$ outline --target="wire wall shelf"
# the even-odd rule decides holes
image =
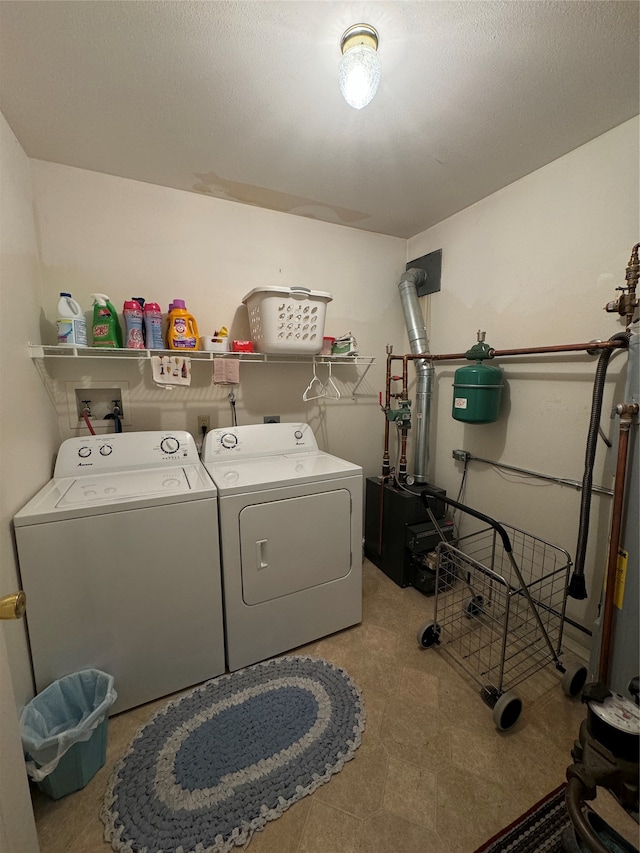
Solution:
[[[186,356],[195,362],[200,361],[210,362],[220,358],[237,358],[243,363],[326,363],[334,365],[352,365],[370,367],[375,361],[375,357],[358,355],[315,355],[277,354],[237,352],[218,352],[198,350],[188,350],[190,351],[113,348],[74,347],[37,345],[29,343],[28,347],[32,359],[71,358],[110,360],[148,360],[153,356]]]
[[[41,345],[28,343],[29,353],[46,385],[50,378],[49,374],[55,373],[54,365],[59,366],[64,363],[70,364],[74,360],[84,363],[103,364],[111,362],[137,364],[142,368],[145,364],[151,365],[151,357],[177,356],[188,357],[193,365],[200,362],[212,364],[217,359],[238,359],[241,364],[312,364],[315,376],[316,365],[323,364],[328,366],[330,377],[333,366],[347,365],[362,368],[356,383],[348,395],[353,401],[375,359],[371,356],[349,355],[276,354],[239,352],[189,351],[145,349],[74,347]],[[322,394],[333,399],[340,399],[339,391],[336,398],[331,395]]]

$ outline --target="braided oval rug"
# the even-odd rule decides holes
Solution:
[[[171,701],[139,730],[107,786],[101,817],[105,825],[105,838],[115,850],[130,853],[226,853],[236,846],[245,845],[257,830],[325,783],[351,759],[360,744],[365,718],[362,696],[347,672],[330,663],[306,656],[291,656],[270,660],[212,680]]]

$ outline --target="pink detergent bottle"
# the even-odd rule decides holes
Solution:
[[[143,333],[143,312],[139,302],[132,300],[128,300],[124,302],[123,311],[123,315],[125,323],[125,348],[141,349],[145,349]]]

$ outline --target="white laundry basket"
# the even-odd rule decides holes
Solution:
[[[254,289],[242,299],[243,303],[247,305],[252,340],[257,351],[264,353],[319,354],[323,344],[326,305],[333,299],[330,293],[310,290],[302,287],[285,288],[272,286]]]

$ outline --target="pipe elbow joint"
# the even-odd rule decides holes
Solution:
[[[410,284],[416,287],[421,284],[426,283],[427,275],[425,271],[417,268],[411,268],[405,271],[401,277],[398,286],[400,288],[406,284]]]

